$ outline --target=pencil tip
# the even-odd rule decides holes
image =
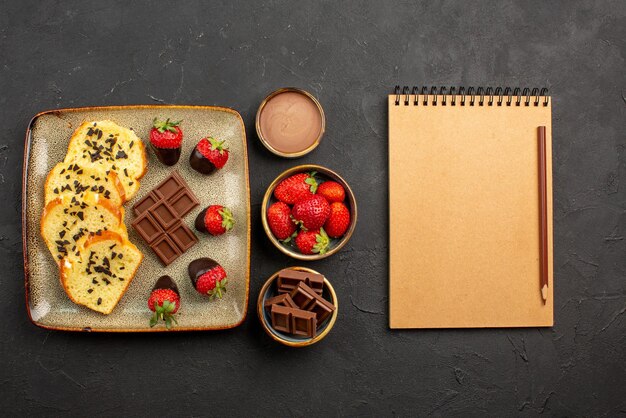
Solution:
[[[541,292],[544,304],[546,303],[547,299],[548,288],[547,284],[546,284],[542,287]]]

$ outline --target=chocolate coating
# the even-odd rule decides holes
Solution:
[[[210,174],[217,170],[216,169],[215,165],[212,163],[198,151],[196,146],[190,156],[190,164],[193,169],[203,174]]]
[[[163,289],[170,289],[174,291],[175,293],[179,294],[179,292],[178,288],[176,284],[170,276],[166,275],[159,277],[152,290]]]
[[[181,152],[181,147],[175,148],[160,148],[155,146],[151,143],[151,148],[154,150],[155,154],[160,162],[168,166],[172,166],[176,164],[180,158]]]
[[[204,233],[208,233],[208,231],[205,225],[204,220],[208,208],[206,208],[200,212],[196,218],[195,221],[194,225],[196,229],[197,230]]]
[[[189,264],[188,269],[189,276],[191,280],[195,289],[198,278],[208,271],[220,265],[212,259],[204,257],[206,258],[200,258],[193,261]]]

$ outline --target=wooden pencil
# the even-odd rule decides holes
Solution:
[[[541,125],[538,129],[539,168],[539,183],[540,205],[540,286],[541,294],[544,304],[547,302],[548,292],[548,283],[549,279],[548,270],[548,248],[547,189],[547,173],[546,150],[546,127]]]

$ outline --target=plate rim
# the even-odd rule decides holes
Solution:
[[[28,318],[32,324],[40,328],[48,330],[78,332],[127,333],[172,332],[213,331],[225,330],[235,328],[241,325],[247,317],[250,291],[251,249],[251,198],[246,130],[244,121],[240,113],[232,108],[219,106],[199,105],[139,104],[133,105],[93,106],[51,109],[40,112],[32,117],[27,126],[25,135],[22,176],[22,202],[21,213],[23,262],[25,293],[25,302]],[[31,151],[32,137],[32,129],[37,119],[45,115],[84,111],[131,110],[139,109],[190,109],[220,111],[234,115],[239,122],[242,130],[244,170],[247,199],[246,212],[247,235],[246,256],[247,260],[246,273],[246,286],[244,306],[241,319],[237,322],[223,326],[191,327],[174,327],[169,330],[161,327],[157,328],[107,328],[56,326],[47,325],[33,319],[29,302],[30,288],[30,275],[27,238],[27,183],[29,168],[28,163]]]

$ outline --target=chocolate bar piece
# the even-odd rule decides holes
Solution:
[[[199,241],[189,227],[184,223],[180,221],[168,230],[168,234],[176,244],[182,252],[186,251]]]
[[[316,336],[317,324],[316,315],[312,312],[297,309],[275,304],[271,306],[271,313],[272,327],[278,331],[295,335],[308,337],[312,338]]]
[[[174,170],[160,183],[156,187],[133,206],[133,210],[137,216],[146,211],[156,203],[161,200],[166,200],[176,211],[178,217],[182,217],[194,208],[199,205],[199,202],[191,190],[178,171]]]
[[[290,315],[293,308],[289,308],[284,306],[278,305],[272,305],[270,313],[272,322],[272,326],[275,330],[287,333],[291,333],[291,320]]]
[[[290,295],[293,301],[297,304],[300,309],[306,310],[316,314],[317,323],[320,324],[337,308],[334,305],[315,292],[308,286],[304,282],[300,282]]]
[[[166,201],[159,201],[150,208],[149,212],[165,231],[176,223],[179,219],[176,215],[174,211],[169,205]]]
[[[291,298],[298,308],[305,310],[307,310],[308,306],[315,301],[318,296],[315,291],[308,286],[302,281],[298,283],[298,285],[290,294]]]
[[[316,314],[317,324],[320,325],[334,312],[336,308],[333,304],[322,298],[319,297],[307,307],[307,310],[311,312]]]
[[[285,293],[268,299],[264,302],[264,307],[270,310],[272,305],[279,305],[294,308],[298,308],[298,306],[294,303],[289,294]]]
[[[155,194],[154,192],[150,192],[134,205],[133,208],[135,215],[138,216],[145,212],[152,206],[160,200],[160,197]]]
[[[182,252],[167,235],[163,235],[155,241],[151,246],[151,247],[155,253],[166,266],[170,264],[182,254]]]
[[[175,170],[170,175],[154,188],[154,190],[161,198],[166,200],[175,195],[186,187],[180,176]]]
[[[324,279],[324,275],[313,273],[291,269],[284,269],[279,272],[277,279],[277,287],[279,293],[290,293],[297,287],[299,282],[304,282],[318,294],[321,295],[323,291]]]
[[[175,195],[171,197],[167,200],[179,218],[183,217],[197,206],[199,205],[199,202],[193,193],[188,189],[183,189]]]
[[[291,316],[291,324],[292,334],[297,335],[304,336],[312,338],[315,337],[317,329],[317,322],[316,315],[311,312],[300,310],[293,310]]]
[[[177,171],[173,171],[170,175],[139,201],[134,205],[133,209],[137,217],[131,224],[137,232],[150,246],[162,262],[167,266],[195,244],[198,240],[194,233],[182,221],[182,217],[199,205],[198,200]]]
[[[160,226],[157,221],[153,218],[149,212],[146,212],[140,216],[133,221],[132,225],[142,238],[149,244],[153,242],[160,236],[164,233],[163,229]]]
[[[186,224],[177,219],[175,224],[165,231],[154,218],[151,212],[147,212],[134,220],[132,225],[138,233],[149,245],[162,262],[167,266],[194,245],[199,241],[194,233],[188,228]]]

